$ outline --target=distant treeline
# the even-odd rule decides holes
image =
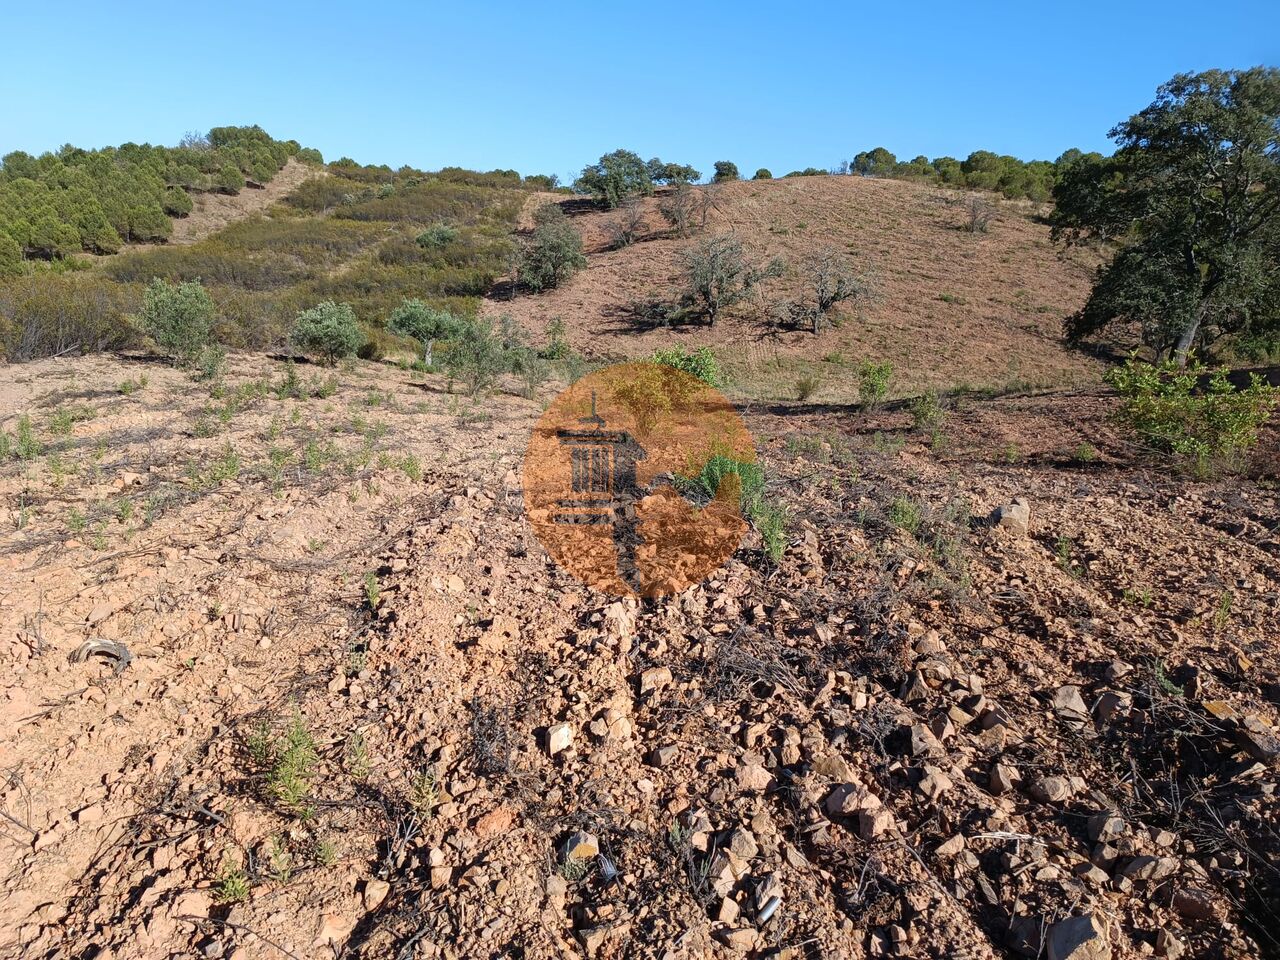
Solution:
[[[1008,199],[1026,198],[1038,201],[1049,201],[1061,170],[1083,157],[1102,159],[1101,154],[1084,154],[1075,148],[1067,151],[1055,161],[1023,161],[1015,157],[979,150],[962,160],[947,156],[930,159],[922,155],[908,161],[900,161],[885,147],[876,147],[830,169],[811,167],[786,173],[785,178],[850,174],[917,181],[958,188],[1001,192]],[[634,151],[619,149],[602,156],[596,163],[586,166],[572,187],[576,192],[593,195],[605,207],[616,207],[629,197],[650,195],[657,186],[695,183],[703,176],[693,166],[671,163],[655,158],[646,162]],[[724,183],[740,179],[739,167],[729,160],[716,161],[712,183]],[[766,180],[775,178],[768,168],[759,168],[751,179]]]
[[[250,180],[262,185],[272,179],[292,155],[316,164],[322,161],[318,151],[303,148],[295,141],[277,141],[259,127],[216,127],[204,135],[188,135],[178,147],[131,143],[90,151],[70,145],[38,157],[18,150],[0,158],[0,274],[18,272],[23,260],[61,258],[76,252],[114,253],[126,242],[160,242],[172,233],[171,218],[184,216],[193,209],[192,192],[218,191],[236,195]]]
[[[1028,161],[983,150],[974,151],[961,161],[948,155],[931,159],[921,155],[907,161],[899,161],[895,155],[884,147],[877,147],[871,150],[860,152],[850,161],[831,172],[917,181],[957,188],[998,192],[1010,199],[1024,198],[1042,202],[1051,200],[1055,183],[1061,170],[1085,155],[1078,149],[1067,150],[1055,161],[1034,160]],[[809,175],[820,171],[808,170],[789,175]]]

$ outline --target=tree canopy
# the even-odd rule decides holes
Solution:
[[[171,216],[184,216],[192,207],[189,191],[216,190],[238,192],[248,179],[261,183],[270,180],[288,159],[302,150],[296,141],[276,141],[259,127],[216,127],[206,135],[188,135],[177,148],[128,143],[99,150],[87,150],[69,145],[37,157],[19,150],[0,158],[0,233],[17,243],[22,258],[56,259],[81,250],[99,253],[116,252],[124,241],[162,241],[171,234]]]
[[[620,149],[604,155],[594,164],[586,166],[573,186],[577,192],[590,194],[605,207],[612,209],[635,197],[652,195],[655,185],[689,183],[700,179],[701,173],[691,166],[665,162],[656,157],[645,163],[634,151]]]
[[[1160,88],[1153,103],[1110,131],[1119,148],[1113,157],[1075,153],[1060,160],[1062,168],[1055,191],[1054,235],[1073,243],[1088,240],[1116,241],[1120,247],[1112,261],[1101,269],[1086,305],[1067,321],[1067,337],[1077,340],[1120,320],[1140,324],[1146,344],[1184,364],[1190,350],[1229,334],[1263,334],[1280,328],[1280,69],[1257,68],[1178,75]]]

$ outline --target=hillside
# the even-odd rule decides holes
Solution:
[[[195,197],[212,192],[235,196],[247,188],[267,185],[293,157],[319,164],[320,155],[292,141],[278,141],[257,127],[215,127],[203,136],[189,136],[176,148],[132,143],[90,151],[69,144],[37,157],[23,151],[13,151],[0,158],[0,277],[23,272],[28,260],[62,260],[77,252],[114,253],[127,243],[161,243],[173,234],[174,225],[193,211]]]
[[[267,183],[246,189],[234,195],[209,192],[195,195],[192,212],[174,222],[169,242],[180,245],[194,243],[238,221],[260,212],[283,199],[308,179],[325,174],[324,169],[305,164],[291,157],[280,170]]]
[[[530,958],[1068,960],[1212,960],[1280,955],[1280,625],[1280,429],[1272,422],[1237,470],[1215,478],[1136,442],[1098,360],[1061,344],[1061,323],[1086,297],[1093,261],[1053,247],[1033,205],[1001,200],[986,233],[965,230],[967,196],[905,181],[823,176],[725,184],[697,237],[669,237],[651,197],[638,243],[610,250],[608,214],[520,174],[331,164],[319,170],[289,159],[268,187],[209,201],[169,243],[34,264],[0,284],[0,343],[7,359],[0,394],[0,957],[46,960]],[[716,488],[716,506],[749,516],[740,546],[709,578],[671,596],[612,596],[583,585],[551,558],[525,499],[531,438],[567,383],[592,365],[672,346],[709,346],[729,373],[727,411],[754,437],[755,457]],[[651,326],[644,320],[677,298],[681,251],[729,231],[760,261],[780,256],[788,268],[711,325]],[[152,278],[202,282],[218,315],[211,361],[186,369],[157,356],[130,318]],[[805,256],[832,245],[874,278],[878,297],[818,333],[777,329],[774,305],[802,296]],[[418,363],[422,346],[387,333],[387,314],[404,299],[523,325],[450,334],[435,357],[488,357],[494,379],[468,395],[455,368]],[[558,203],[585,239],[586,267],[548,292],[511,291],[512,258],[545,202]],[[288,334],[298,311],[327,299],[351,303],[364,347],[330,366],[297,354]],[[888,402],[861,405],[854,371],[865,358],[893,364]],[[673,393],[636,389],[634,407],[659,412]],[[584,522],[612,550],[619,532]]]
[[[172,242],[128,248],[113,256],[95,258],[84,270],[76,259],[50,264],[29,264],[23,273],[0,281],[0,353],[10,360],[24,360],[74,349],[88,351],[136,346],[142,342],[127,318],[137,311],[145,285],[156,277],[175,282],[201,280],[219,313],[218,338],[228,346],[278,350],[285,342],[296,313],[326,299],[351,303],[372,340],[369,355],[402,345],[380,333],[389,311],[407,297],[421,298],[462,313],[472,313],[507,265],[511,228],[531,188],[518,177],[445,170],[436,172],[336,163],[319,170],[291,161],[280,172],[281,182],[231,196],[202,198],[189,223],[179,219]],[[447,220],[452,238],[442,246],[425,246],[415,241],[427,226]]]
[[[642,201],[647,232],[633,246],[611,251],[607,225],[616,216],[570,200],[565,205],[584,237],[590,265],[563,287],[540,295],[490,299],[485,308],[492,316],[507,312],[538,334],[556,317],[565,323],[569,343],[593,356],[643,357],[672,342],[714,347],[736,377],[733,388],[745,396],[793,399],[796,379],[814,372],[824,380],[816,399],[852,400],[852,367],[865,358],[894,360],[902,390],[1061,385],[1095,381],[1101,369],[1096,362],[1062,344],[1062,319],[1084,302],[1095,264],[1081,252],[1056,249],[1031,205],[991,198],[998,211],[986,234],[965,231],[967,194],[898,181],[856,177],[816,176],[768,181],[736,182],[720,186],[706,233],[733,231],[759,259],[781,256],[789,274],[711,329],[696,325],[671,329],[645,322],[645,305],[676,296],[679,279],[679,253],[693,241],[673,237],[659,212],[660,196]],[[838,327],[819,334],[779,329],[768,320],[771,300],[801,296],[798,272],[807,253],[833,244],[875,279],[879,297],[862,312],[843,307]],[[524,218],[536,204],[564,200],[544,193],[531,198]]]

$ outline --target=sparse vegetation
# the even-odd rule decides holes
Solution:
[[[691,351],[679,346],[655,351],[652,359],[654,363],[682,371],[714,387],[723,385],[723,373],[716,357],[709,347],[703,346]]]
[[[910,409],[915,429],[931,433],[936,432],[943,424],[945,417],[945,410],[939,395],[936,391],[929,391],[913,399],[910,405]]]
[[[975,195],[970,197],[966,205],[966,229],[971,233],[987,233],[995,211],[991,203],[979,196]]]
[[[887,396],[893,372],[892,364],[888,361],[865,360],[858,366],[858,395],[863,407],[869,410],[873,410],[880,406]]]
[[[642,207],[637,200],[631,199],[622,203],[608,225],[611,246],[616,250],[632,245],[647,229]]]
[[[283,810],[294,815],[308,816],[310,812],[309,797],[312,784],[318,772],[319,757],[314,740],[300,712],[295,709],[286,722],[282,731],[277,732],[264,722],[249,739],[248,744],[251,755],[264,773],[265,794]]]
[[[215,901],[220,904],[235,904],[247,899],[251,891],[251,887],[243,867],[237,862],[225,858],[213,886]]]
[[[687,238],[706,227],[711,211],[715,205],[715,191],[709,187],[696,188],[681,181],[659,201],[659,211],[678,236]]]

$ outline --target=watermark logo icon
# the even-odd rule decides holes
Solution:
[[[754,442],[730,402],[714,388],[681,371],[654,363],[616,364],[585,376],[554,399],[532,432],[524,466],[524,495],[527,514],[536,535],[557,563],[589,586],[613,594],[649,596],[678,592],[706,578],[730,557],[745,534],[739,479],[730,471],[723,480],[710,477],[708,464],[755,463]]]

